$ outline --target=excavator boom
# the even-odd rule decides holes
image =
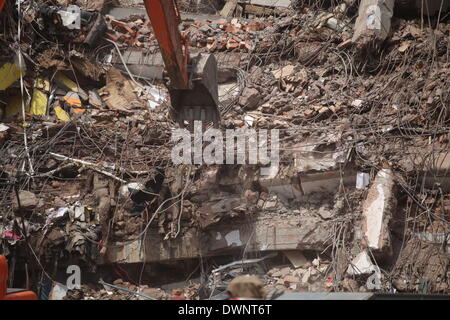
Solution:
[[[175,89],[189,89],[189,81],[187,68],[189,61],[189,57],[186,44],[182,39],[181,35],[178,29],[181,19],[175,3],[171,0],[144,0],[145,4],[149,18],[150,18],[154,32],[159,44],[167,72],[171,82],[171,86]]]
[[[171,98],[172,110],[172,115],[183,128],[187,126],[193,131],[193,121],[213,122],[216,128],[220,120],[217,78],[217,63],[215,57],[210,54],[189,55],[187,39],[182,36],[179,27],[181,19],[175,0],[143,0],[152,25],[155,36],[159,44],[162,56],[170,82],[168,87]]]
[[[34,292],[23,289],[7,289],[8,273],[8,266],[6,258],[2,255],[0,255],[0,300],[37,300],[37,296]]]

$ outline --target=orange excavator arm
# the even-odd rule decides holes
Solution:
[[[37,296],[34,292],[21,289],[7,289],[8,273],[8,264],[6,258],[0,254],[0,300],[37,300]]]
[[[190,89],[188,70],[189,59],[188,48],[180,33],[178,27],[181,22],[180,15],[176,3],[172,0],[144,0],[147,12],[152,24],[155,36],[158,41],[167,72],[171,82],[171,87],[175,89]]]
[[[173,115],[182,128],[188,126],[192,131],[194,121],[213,122],[217,128],[220,119],[217,77],[217,63],[215,57],[210,54],[204,54],[190,55],[188,51],[188,40],[181,35],[179,28],[181,18],[175,0],[143,0],[152,25],[155,36],[159,44],[161,53],[170,82],[168,86],[171,100]]]
[[[2,299],[6,296],[7,290],[8,270],[8,266],[6,258],[4,256],[0,255],[0,300],[4,300]]]

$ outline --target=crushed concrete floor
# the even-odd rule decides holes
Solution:
[[[278,170],[263,175],[263,164],[173,165],[171,131],[178,127],[170,117],[170,103],[160,51],[141,1],[116,1],[114,9],[100,1],[76,2],[96,22],[74,30],[50,23],[44,1],[22,1],[21,34],[17,34],[17,7],[5,4],[0,20],[0,76],[0,251],[10,262],[10,286],[31,288],[43,299],[113,300],[184,299],[218,299],[233,279],[242,275],[255,275],[262,281],[264,297],[270,299],[284,292],[358,292],[450,294],[450,154],[450,14],[442,10],[422,17],[415,12],[405,14],[399,3],[391,13],[381,10],[380,23],[390,26],[386,35],[365,29],[358,20],[358,1],[333,1],[333,5],[313,6],[294,1],[287,7],[266,6],[264,1],[250,5],[238,0],[233,8],[218,0],[214,8],[199,5],[194,11],[191,1],[179,1],[183,19],[181,30],[188,37],[190,53],[212,53],[218,61],[221,129],[279,130],[280,154]],[[67,288],[68,267],[76,265],[81,269],[81,287]]]

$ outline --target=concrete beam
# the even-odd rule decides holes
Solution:
[[[159,52],[151,54],[143,50],[131,49],[121,53],[127,66],[130,71],[135,77],[150,80],[163,80],[164,64],[161,54]],[[219,52],[213,54],[218,62],[218,82],[223,83],[229,81],[232,76],[234,77],[233,68],[241,68],[246,62],[240,58],[243,56],[236,53],[227,53]],[[127,72],[119,56],[115,56],[112,62],[115,67],[125,72]],[[198,53],[198,50],[192,50],[192,54]]]
[[[154,262],[195,258],[231,253],[244,247],[250,252],[254,251],[291,250],[324,250],[328,245],[332,231],[331,222],[327,222],[315,217],[306,217],[298,220],[298,225],[290,225],[280,219],[263,219],[252,222],[244,221],[232,221],[218,225],[206,231],[197,231],[193,229],[176,239],[163,240],[156,230],[149,230],[145,242],[138,240],[122,244],[118,243],[109,248],[105,257],[99,263],[103,264],[114,263],[127,263]]]
[[[356,170],[347,170],[343,171],[333,170],[335,171],[330,171],[313,173],[301,174],[300,177],[302,191],[304,195],[320,192],[329,193],[333,193],[337,191],[341,185],[341,181],[343,186],[350,187],[354,188],[356,184]]]
[[[394,187],[395,187],[394,175],[391,169],[383,169],[378,172],[374,181],[363,204],[363,230],[366,243],[369,248],[372,249],[375,255],[392,255],[391,239],[388,225],[391,218],[396,209],[397,202],[396,200]]]

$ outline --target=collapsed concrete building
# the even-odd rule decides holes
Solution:
[[[261,174],[262,164],[174,165],[171,160],[173,122],[168,118],[169,96],[163,84],[164,68],[152,30],[139,1],[132,1],[129,7],[89,7],[80,0],[77,4],[91,14],[77,34],[58,25],[44,27],[49,9],[43,10],[39,0],[21,15],[24,30],[40,30],[23,34],[19,44],[11,30],[0,37],[3,52],[0,70],[0,97],[2,107],[0,181],[2,192],[0,216],[1,253],[8,256],[12,264],[11,282],[30,287],[51,298],[139,299],[143,297],[113,287],[122,287],[158,300],[175,295],[193,299],[215,297],[237,275],[254,274],[263,279],[268,297],[282,291],[449,293],[450,180],[449,129],[449,50],[450,28],[445,5],[427,11],[427,24],[416,11],[412,19],[401,15],[403,2],[394,7],[394,1],[346,1],[320,6],[288,1],[275,4],[260,0],[216,2],[216,10],[223,15],[186,12],[181,29],[189,36],[191,52],[212,52],[219,62],[219,84],[222,129],[280,130],[280,164],[270,175]],[[69,291],[64,287],[68,265],[79,265],[83,273],[83,289]],[[0,22],[17,25],[15,9],[7,4],[5,11],[14,13]],[[104,35],[91,34],[92,22]],[[180,8],[189,7],[189,1],[180,1]],[[246,153],[254,152],[249,142]],[[98,38],[87,45],[85,39]],[[41,40],[48,36],[56,42]]]

